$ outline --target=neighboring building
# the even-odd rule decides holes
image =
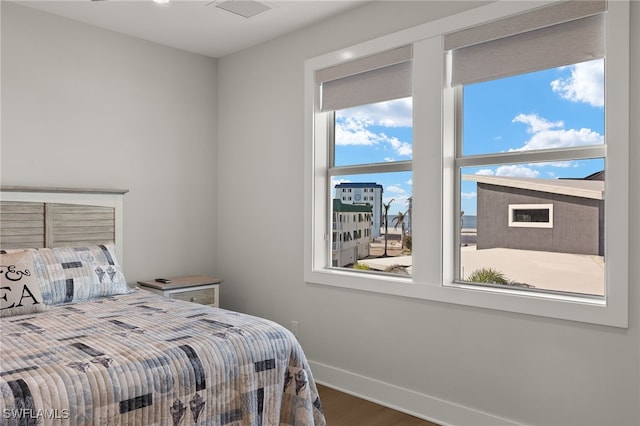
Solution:
[[[357,260],[369,256],[369,248],[372,241],[372,207],[368,205],[343,204],[340,199],[333,199],[333,208],[332,265],[339,267],[354,264]]]
[[[376,183],[340,183],[335,186],[335,198],[340,200],[343,204],[364,205],[372,206],[373,220],[373,237],[381,237],[381,228],[384,224],[383,195],[383,186]]]
[[[477,181],[477,249],[507,248],[594,255],[604,256],[604,173],[600,172],[583,179],[542,179],[470,175],[464,175],[463,180]]]

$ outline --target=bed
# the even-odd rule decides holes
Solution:
[[[2,189],[2,212],[0,316],[0,425],[54,424],[59,425],[326,425],[316,386],[303,350],[291,332],[271,321],[236,312],[164,297],[127,285],[121,266],[121,222],[123,192],[95,193],[78,191]]]

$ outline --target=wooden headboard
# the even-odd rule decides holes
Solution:
[[[26,187],[4,187],[0,187],[0,249],[56,247],[78,245],[89,245],[111,241],[115,242],[119,261],[122,266],[123,252],[123,228],[122,224],[124,195],[129,190],[107,189],[42,188]]]

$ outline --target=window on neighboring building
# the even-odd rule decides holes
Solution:
[[[509,227],[530,227],[553,228],[553,204],[527,205],[515,204],[509,204]]]

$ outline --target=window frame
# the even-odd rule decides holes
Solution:
[[[607,16],[605,74],[606,92],[605,123],[607,178],[605,185],[607,196],[605,217],[606,237],[606,299],[590,298],[578,295],[537,293],[508,288],[488,288],[455,281],[458,212],[456,202],[458,179],[456,175],[456,90],[446,84],[447,57],[444,53],[442,38],[444,34],[530,10],[552,2],[517,2],[499,1],[310,59],[305,61],[305,153],[304,282],[314,285],[322,285],[531,315],[619,327],[628,326],[629,133],[629,1],[609,1]],[[382,274],[365,274],[324,267],[331,264],[331,248],[327,241],[331,226],[328,162],[329,114],[319,112],[319,87],[314,80],[315,70],[341,63],[348,59],[370,55],[406,44],[413,44],[413,106],[414,110],[412,224],[414,265],[411,278]],[[473,158],[490,163],[492,158]],[[592,149],[581,147],[575,151]],[[364,172],[359,166],[357,173]]]
[[[553,212],[553,204],[549,203],[542,204],[508,204],[508,226],[511,227],[540,228],[552,229],[554,221]],[[514,212],[520,210],[546,210],[548,213],[548,220],[544,221],[518,221],[514,219]]]
[[[360,163],[351,165],[335,166],[335,112],[325,112],[327,119],[327,138],[325,142],[327,146],[328,153],[328,162],[326,166],[326,172],[328,177],[327,186],[327,196],[331,199],[328,203],[329,211],[327,215],[331,217],[332,203],[333,198],[331,185],[332,179],[336,176],[391,173],[402,172],[413,172],[413,160],[402,160],[380,163]],[[362,275],[387,275],[387,273],[382,273],[374,270],[369,271],[357,270],[351,271],[342,269],[348,273]],[[327,245],[329,248],[329,258],[333,258],[331,235],[327,234],[325,238],[329,238]],[[402,281],[409,281],[411,278],[403,275],[389,274],[394,275]],[[347,188],[349,194],[353,193],[353,188]],[[341,267],[327,266],[327,268],[339,269]],[[349,195],[348,201],[352,201],[354,196]],[[374,195],[370,198],[374,201]],[[372,216],[372,222],[375,222]],[[380,225],[383,225],[382,220]]]

